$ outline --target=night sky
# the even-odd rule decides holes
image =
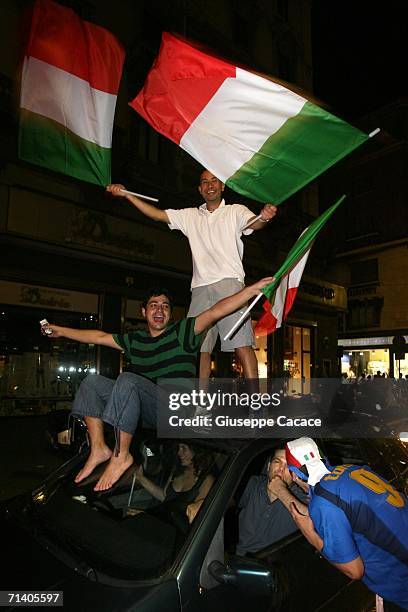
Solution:
[[[363,0],[315,0],[313,12],[313,50],[315,95],[325,102],[331,105],[334,110],[350,117],[362,115],[398,98],[408,96],[407,59],[407,17],[406,2],[391,0],[379,4]]]

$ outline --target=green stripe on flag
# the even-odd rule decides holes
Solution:
[[[270,301],[283,276],[285,276],[297,263],[309,249],[318,234],[327,221],[347,196],[343,195],[309,226],[305,230],[298,239],[290,251],[287,257],[279,269],[274,275],[274,281],[261,290],[269,301]]]
[[[307,101],[299,114],[291,118],[275,133],[271,135],[259,151],[227,180],[226,184],[234,190],[248,197],[257,199],[262,202],[270,202],[276,205],[280,203],[368,139],[369,136],[333,115]]]
[[[58,172],[64,173],[79,179],[104,186],[111,182],[110,170],[111,166],[111,149],[102,147],[79,137],[62,125],[50,119],[20,108],[19,153],[20,159],[45,167]]]

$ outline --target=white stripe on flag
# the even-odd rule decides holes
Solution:
[[[285,305],[288,286],[288,276],[282,277],[282,279],[276,290],[274,298],[274,302],[271,310],[272,316],[276,319],[276,323],[275,328],[279,328],[281,327],[284,316]]]
[[[288,274],[283,277],[277,288],[271,310],[272,315],[276,318],[276,328],[280,328],[285,317],[286,304],[287,304],[288,291],[295,289],[297,290],[300,284],[303,273],[311,248],[311,247],[296,264]]]
[[[113,124],[116,100],[117,96],[92,88],[88,82],[78,77],[47,63],[32,57],[24,58],[21,98],[21,107],[57,122],[66,127],[81,138],[106,148],[111,148]]]
[[[230,177],[259,150],[269,137],[280,129],[290,118],[299,114],[307,100],[278,84],[246,71],[237,67],[236,78],[227,78],[182,137],[180,145],[206,168],[216,168],[218,178],[224,182]]]
[[[289,278],[288,289],[293,289],[291,288],[299,287],[305,266],[312,247],[313,243],[303,256],[296,264],[289,273]]]

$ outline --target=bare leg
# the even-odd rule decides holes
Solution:
[[[202,352],[201,351],[200,356],[199,378],[205,380],[205,379],[209,379],[211,371],[211,353],[207,352]]]
[[[95,491],[103,491],[112,487],[133,463],[133,458],[129,451],[130,444],[134,435],[120,430],[119,435],[119,455],[112,454],[108,465],[94,488]]]
[[[90,439],[91,449],[90,454],[83,468],[80,470],[75,478],[75,482],[78,483],[88,477],[98,465],[110,459],[112,452],[110,448],[106,444],[104,439],[103,422],[99,418],[86,416],[85,421],[87,425],[88,432]]]
[[[235,353],[237,358],[240,362],[243,368],[245,379],[258,379],[258,365],[255,353],[252,347],[247,346],[245,347],[240,347],[235,349]]]

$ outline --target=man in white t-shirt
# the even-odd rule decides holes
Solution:
[[[136,197],[122,192],[123,185],[108,185],[106,190],[116,197],[125,197],[141,212],[151,219],[167,223],[171,229],[178,229],[187,236],[192,253],[193,267],[192,288],[192,299],[188,316],[196,316],[220,300],[241,290],[244,285],[244,272],[242,263],[243,251],[242,234],[246,235],[264,227],[276,214],[276,207],[269,204],[264,205],[259,219],[246,207],[240,204],[226,205],[222,195],[224,184],[207,169],[201,173],[198,189],[205,202],[199,208],[174,209],[162,210]],[[243,311],[242,309],[218,322],[215,326],[208,331],[201,348],[200,371],[200,378],[208,378],[210,374],[211,354],[219,332],[221,339],[221,350],[227,352],[235,351],[236,356],[242,366],[246,378],[258,378],[257,362],[254,350],[254,340],[251,322],[249,318],[228,341],[222,340]],[[252,221],[250,228],[243,230]]]

